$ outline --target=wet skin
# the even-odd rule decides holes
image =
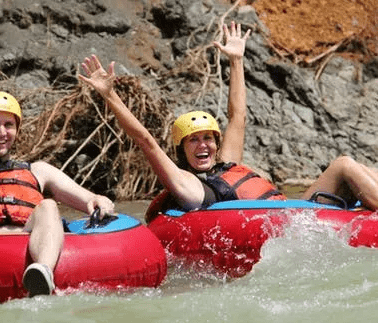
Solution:
[[[213,131],[206,130],[194,133],[184,138],[184,151],[188,162],[190,166],[194,169],[198,171],[208,171],[215,165],[216,161],[217,146],[215,138]]]
[[[9,112],[0,111],[0,160],[4,160],[8,159],[11,148],[13,144],[16,139],[17,131],[17,125],[15,115]]]

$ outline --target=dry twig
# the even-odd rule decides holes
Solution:
[[[56,103],[46,107],[40,115],[26,118],[23,123],[18,145],[22,143],[17,153],[16,158],[32,161],[45,160],[64,171],[78,183],[98,193],[105,194],[120,199],[141,199],[149,197],[158,189],[156,176],[146,163],[142,153],[123,132],[114,116],[104,104],[103,99],[83,84],[78,84],[73,90],[64,92],[58,92]],[[143,86],[141,80],[135,77],[127,76],[118,77],[115,87],[117,92],[134,114],[154,136],[162,147],[170,154],[173,149],[168,140],[168,135],[173,116],[164,100],[155,97],[149,89]],[[54,90],[45,90],[43,99],[48,95],[53,95]],[[27,98],[22,104],[27,104]],[[86,161],[83,165],[80,161]]]

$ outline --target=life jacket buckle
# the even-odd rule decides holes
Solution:
[[[4,196],[2,199],[3,203],[8,204],[14,204],[16,203],[15,200],[14,196]]]

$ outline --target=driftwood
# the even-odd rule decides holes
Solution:
[[[135,199],[150,198],[158,189],[156,177],[140,150],[136,147],[119,126],[115,117],[104,103],[102,98],[84,84],[79,84],[72,89],[62,92],[57,91],[56,97],[60,97],[52,107],[46,107],[40,115],[23,119],[22,130],[18,138],[16,156],[20,159],[32,161],[39,160],[44,160],[58,167],[80,184],[95,192],[107,195],[118,199]],[[141,80],[135,77],[125,76],[117,78],[115,87],[117,92],[133,113],[155,137],[161,146],[168,154],[172,154],[172,147],[168,136],[173,117],[171,112],[164,100],[155,98],[151,91],[142,85]],[[23,104],[27,104],[28,100],[33,100],[33,93],[24,94]]]
[[[61,169],[80,184],[95,192],[119,199],[140,199],[151,198],[160,188],[157,178],[141,152],[119,126],[115,117],[97,94],[84,84],[77,84],[68,89],[58,90],[50,88],[45,89],[23,90],[18,88],[4,75],[0,73],[0,82],[4,91],[9,91],[17,97],[23,107],[32,103],[39,106],[42,113],[25,117],[17,143],[16,157],[27,161],[44,160]],[[223,83],[219,50],[215,50],[210,42],[193,47],[191,43],[197,32],[207,32],[213,41],[223,39],[222,25],[227,15],[241,2],[237,1],[218,21],[218,25],[213,20],[204,28],[194,31],[188,39],[186,55],[181,62],[164,75],[156,73],[154,88],[148,87],[146,80],[133,76],[122,76],[117,79],[116,91],[131,111],[154,136],[162,148],[168,155],[173,156],[173,149],[170,138],[170,130],[174,117],[170,107],[176,102],[198,105],[208,91],[219,90],[219,111],[222,104],[222,87]],[[337,44],[331,44],[329,49],[320,55],[312,58],[304,53],[297,53],[283,47],[264,35],[268,45],[281,59],[290,59],[297,64],[317,66],[316,78],[318,79],[331,56],[347,47],[348,43],[356,38],[350,37]],[[177,86],[169,90],[170,83],[188,85],[188,74],[192,80],[190,85],[194,88],[180,90]],[[244,26],[256,30],[257,26]]]
[[[18,88],[4,75],[0,74],[2,89],[15,95],[23,108],[37,105],[40,112],[29,115],[24,118],[16,144],[15,158],[30,161],[43,160],[59,168],[81,185],[95,192],[120,200],[127,200],[152,198],[160,189],[157,178],[141,151],[122,130],[113,114],[104,103],[102,98],[84,84],[69,85],[69,88],[61,90],[50,88],[27,90]],[[122,100],[136,117],[151,133],[165,152],[173,158],[173,148],[170,137],[170,129],[174,119],[171,107],[178,101],[197,106],[207,92],[219,87],[219,106],[222,102],[222,75],[219,51],[215,50],[211,42],[194,47],[190,44],[196,33],[206,31],[213,40],[223,39],[222,26],[227,15],[236,8],[240,1],[238,0],[221,18],[217,25],[212,20],[205,29],[196,30],[188,40],[186,57],[165,75],[156,74],[153,88],[148,86],[149,79],[135,76],[120,76],[115,83],[115,87]],[[191,89],[175,87],[173,92],[169,87],[169,83],[188,85],[188,76],[191,80]],[[209,56],[213,56],[213,64],[210,63]]]

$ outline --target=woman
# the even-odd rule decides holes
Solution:
[[[167,193],[162,196],[163,203],[159,207],[175,204],[184,210],[191,210],[207,206],[219,200],[259,198],[286,199],[283,195],[277,191],[271,183],[259,177],[251,170],[241,165],[244,141],[246,110],[246,99],[243,60],[246,41],[250,33],[249,29],[242,38],[240,25],[232,22],[230,30],[224,25],[226,45],[214,41],[214,46],[229,58],[230,64],[230,77],[228,107],[228,115],[229,121],[222,139],[218,125],[212,116],[204,112],[196,111],[180,116],[175,122],[173,128],[173,138],[179,161],[178,166],[166,155],[149,132],[132,114],[118,96],[113,88],[113,82],[115,78],[113,61],[109,66],[108,73],[103,69],[97,57],[93,55],[85,60],[82,66],[88,77],[79,74],[80,79],[91,86],[100,93],[114,113],[127,134],[139,145],[161,182],[172,199],[167,201]],[[343,196],[341,188],[350,182],[354,177],[352,168],[350,175],[344,170],[348,167],[342,164],[347,161],[357,168],[364,167],[350,160],[343,158],[336,161],[303,196],[307,199],[311,197],[312,193],[319,190],[323,190]],[[368,207],[378,207],[370,201],[378,201],[374,196],[373,200],[367,195],[360,198]],[[362,176],[367,188],[366,169],[365,174],[358,174],[354,176]],[[358,185],[358,192],[352,190],[356,197],[360,199],[359,193],[362,188]],[[155,215],[155,210],[151,210],[151,216]],[[343,190],[348,193],[348,189]]]
[[[246,114],[246,97],[244,75],[243,58],[246,41],[250,34],[249,29],[242,38],[241,26],[231,22],[230,30],[224,24],[225,46],[218,42],[214,42],[214,46],[227,56],[230,62],[230,77],[228,107],[228,124],[222,140],[217,122],[210,114],[199,111],[192,112],[179,117],[176,121],[173,128],[173,139],[178,151],[180,168],[173,162],[159,146],[152,136],[127,108],[116,93],[113,87],[113,82],[115,78],[113,61],[109,66],[108,73],[103,69],[97,57],[93,55],[85,60],[82,66],[88,77],[79,75],[80,79],[91,86],[100,93],[115,114],[124,130],[140,147],[163,185],[180,208],[184,210],[190,210],[204,207],[218,200],[235,199],[235,193],[227,184],[218,188],[228,190],[220,194],[213,184],[209,184],[207,179],[199,174],[219,172],[225,173],[227,169],[241,162],[243,150]],[[247,177],[259,178],[255,173],[242,167],[242,177],[248,173]],[[279,194],[273,186],[265,180],[261,179],[264,183],[268,183],[270,188],[275,194]],[[225,166],[225,163],[233,163]]]

